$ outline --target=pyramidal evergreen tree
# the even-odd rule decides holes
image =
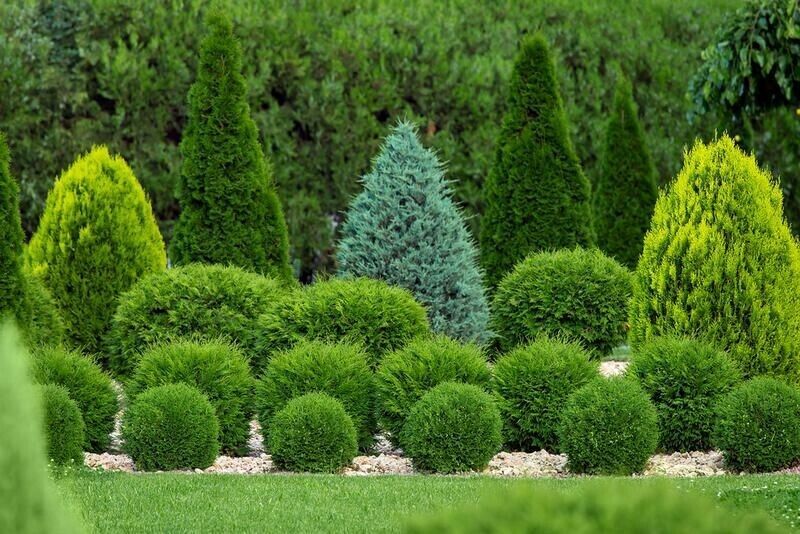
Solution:
[[[22,270],[22,253],[24,236],[22,228],[19,207],[19,187],[10,172],[10,155],[5,136],[0,132],[0,229],[0,294],[0,317],[13,317],[19,320],[26,315],[25,304],[25,281]]]
[[[188,122],[181,145],[183,160],[177,192],[181,213],[175,227],[170,252],[172,262],[179,265],[195,262],[230,264],[249,270],[288,280],[293,276],[289,262],[287,228],[272,178],[272,172],[258,139],[258,133],[246,100],[246,83],[242,73],[242,50],[234,35],[231,21],[220,11],[213,11],[207,18],[208,33],[201,45],[198,76],[189,93]]]
[[[658,193],[655,167],[647,148],[643,132],[638,120],[630,83],[622,76],[616,87],[611,118],[608,123],[599,177],[595,185],[593,214],[598,247],[628,267],[635,268],[642,249],[644,236],[648,229]]]
[[[376,278],[407,289],[426,307],[433,330],[461,340],[482,342],[488,339],[488,307],[477,262],[477,251],[467,229],[461,212],[453,200],[442,166],[433,152],[423,147],[413,126],[401,121],[386,139],[370,173],[363,177],[363,191],[351,202],[343,227],[337,254],[340,276]]]
[[[594,240],[592,228],[589,183],[581,168],[569,137],[566,119],[559,93],[553,64],[545,38],[538,35],[524,40],[512,73],[505,119],[498,139],[494,163],[484,187],[485,211],[482,219],[480,240],[482,264],[486,272],[487,283],[492,289],[513,266],[532,252],[592,245]]]

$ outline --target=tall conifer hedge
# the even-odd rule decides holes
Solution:
[[[17,318],[25,313],[25,282],[22,271],[22,246],[24,238],[19,209],[19,187],[10,172],[10,156],[5,136],[0,132],[0,316]]]

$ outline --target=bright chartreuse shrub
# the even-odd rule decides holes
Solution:
[[[766,374],[786,377],[793,381],[800,381],[800,248],[783,219],[781,192],[769,174],[759,168],[754,158],[743,153],[727,135],[707,145],[699,142],[685,156],[684,167],[673,184],[658,199],[650,229],[645,239],[644,250],[635,274],[630,312],[630,338],[634,347],[655,336],[680,335],[703,338],[727,352],[740,367],[745,377]]]
[[[365,277],[384,280],[391,284],[408,289],[427,310],[432,330],[463,341],[485,342],[488,338],[489,310],[477,262],[477,251],[458,207],[454,201],[442,166],[434,152],[423,147],[413,125],[401,121],[385,140],[379,156],[374,160],[372,170],[362,178],[363,190],[351,203],[341,230],[342,238],[338,246],[339,275],[347,277]]]
[[[25,273],[25,297],[27,301],[26,307],[29,314],[23,334],[26,342],[31,346],[48,345],[57,345],[63,342],[65,327],[56,303],[50,292],[41,280],[35,276]]]
[[[272,178],[271,164],[265,157],[247,101],[247,82],[242,75],[242,49],[234,36],[232,24],[227,15],[214,11],[207,18],[208,34],[201,44],[197,77],[189,92],[188,121],[180,143],[183,160],[177,191],[181,212],[175,226],[170,248],[170,259],[177,265],[199,262],[234,265],[263,274],[289,280],[293,275],[289,264],[287,228]]]
[[[387,355],[381,363],[376,372],[376,385],[378,401],[378,413],[380,426],[388,432],[393,443],[398,444],[401,431],[411,409],[426,392],[442,382],[455,382],[472,384],[488,390],[491,376],[486,357],[479,346],[472,344],[463,344],[443,336],[438,336],[431,339],[422,338],[413,341],[402,348]]]
[[[497,360],[493,369],[493,388],[503,421],[504,441],[509,449],[529,452],[543,449],[554,454],[560,452],[558,434],[562,411],[570,395],[598,376],[598,365],[590,359],[590,354],[576,342],[565,342],[543,337],[503,355]]]
[[[617,83],[611,115],[606,131],[598,178],[594,185],[593,207],[594,221],[598,247],[625,266],[635,268],[642,250],[644,236],[647,232],[658,193],[656,170],[649,152],[643,130],[639,122],[630,82],[622,76]]]
[[[234,345],[224,341],[211,341],[179,340],[174,342],[155,346],[143,354],[131,378],[126,384],[126,394],[131,399],[150,388],[168,384],[181,383],[195,387],[207,396],[214,408],[219,424],[219,436],[221,451],[226,454],[241,455],[247,454],[250,418],[252,414],[252,404],[254,382],[246,358]]]
[[[152,345],[183,337],[224,338],[237,345],[252,362],[256,357],[256,323],[259,316],[267,312],[287,291],[278,281],[231,266],[193,264],[168,270],[144,278],[120,297],[107,342],[110,369],[119,377],[128,377],[133,371],[142,353]]]
[[[71,345],[102,355],[102,341],[110,327],[112,317],[119,295],[130,288],[141,276],[165,269],[166,261],[164,246],[147,197],[126,162],[120,156],[113,156],[102,146],[93,149],[74,163],[56,182],[48,197],[41,221],[26,250],[26,261],[31,271],[43,281],[58,304],[66,329],[66,336]]]
[[[500,414],[491,395],[479,386],[453,382],[444,382],[431,389],[412,407],[401,433],[401,444],[406,455],[410,456],[416,469],[427,472],[452,473],[484,469],[490,460],[500,449],[502,442]]]
[[[362,450],[367,450],[373,443],[376,430],[375,399],[375,383],[374,376],[367,363],[367,356],[359,346],[343,343],[327,343],[319,341],[303,341],[291,349],[273,357],[255,386],[255,406],[265,440],[269,442],[270,424],[273,416],[293,398],[315,391],[327,394],[341,401],[352,420],[358,434],[358,442]]]
[[[0,317],[6,318],[11,317],[16,319],[25,327],[25,320],[27,315],[25,293],[25,280],[22,269],[22,258],[24,234],[22,229],[19,208],[19,187],[10,170],[10,156],[5,137],[0,131],[0,237],[0,295]]]
[[[800,458],[800,391],[795,387],[772,377],[757,377],[742,384],[720,399],[717,408],[717,418],[712,437],[714,446],[722,451],[727,466],[732,470],[752,472],[771,472],[791,465]]]
[[[124,414],[122,429],[125,452],[131,456],[138,470],[145,471],[206,468],[213,464],[219,451],[218,433],[219,427],[214,408],[206,396],[194,387],[184,384],[169,384],[149,389],[135,398]]]
[[[499,283],[492,305],[492,326],[498,338],[498,344],[502,350],[509,350],[543,335],[569,338],[578,341],[596,356],[606,355],[625,340],[627,308],[631,293],[631,275],[628,270],[596,249],[577,249],[534,253],[521,262]]]
[[[292,399],[271,419],[268,448],[276,465],[289,471],[330,473],[336,472],[349,465],[358,452],[356,429],[342,402],[324,393],[312,392]]]
[[[43,405],[45,434],[48,458],[56,465],[61,466],[70,464],[83,465],[83,446],[85,442],[85,427],[81,412],[76,402],[70,398],[68,392],[64,387],[52,384],[48,384],[39,387]]]
[[[53,384],[65,388],[80,410],[85,424],[86,448],[89,452],[100,453],[107,451],[110,442],[110,435],[114,429],[115,416],[119,409],[118,395],[109,376],[90,358],[76,351],[57,346],[41,346],[32,351],[31,372],[34,382],[41,384]]]
[[[712,448],[711,435],[715,422],[715,407],[718,400],[741,381],[740,371],[725,353],[702,341],[671,337],[658,337],[637,347],[627,374],[636,379],[655,405],[659,424],[660,448],[666,452],[679,451],[702,451]]]
[[[483,190],[485,207],[481,224],[481,261],[486,273],[487,284],[493,289],[514,266],[532,252],[591,245],[594,241],[590,200],[590,186],[573,148],[548,45],[543,36],[539,35],[524,39],[511,76],[506,115],[497,141],[494,161]]]
[[[568,456],[568,467],[573,473],[626,476],[641,471],[658,446],[658,420],[656,410],[647,395],[634,380],[623,378],[604,379],[598,378],[578,390],[569,397],[563,409],[559,430],[560,450]]]

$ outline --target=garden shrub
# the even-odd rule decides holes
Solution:
[[[101,342],[108,330],[119,295],[130,288],[142,275],[163,270],[166,265],[164,246],[147,197],[126,162],[119,156],[111,156],[105,147],[95,147],[92,151],[77,160],[56,182],[48,197],[41,221],[26,250],[26,260],[33,274],[41,278],[58,304],[70,343],[93,353],[101,353]]]
[[[570,395],[598,376],[598,364],[590,360],[590,356],[577,342],[566,342],[541,337],[530,344],[516,348],[498,359],[493,370],[493,388],[503,421],[504,441],[511,449],[529,452],[543,449],[552,453],[559,453],[558,429],[565,404]]]
[[[559,432],[560,449],[568,456],[568,468],[576,473],[625,476],[641,471],[658,445],[658,422],[656,410],[645,393],[635,381],[624,378],[605,379],[598,378],[572,394],[563,409]]]
[[[477,252],[444,176],[444,169],[433,151],[423,147],[412,124],[401,121],[385,140],[379,156],[374,160],[372,170],[362,178],[363,190],[351,203],[342,227],[342,238],[338,245],[339,275],[382,279],[393,285],[408,289],[427,310],[432,330],[463,341],[485,342],[488,338],[489,311],[477,262]]]
[[[115,416],[119,408],[117,393],[109,376],[91,359],[76,351],[57,346],[42,346],[33,351],[31,361],[31,371],[34,382],[41,384],[52,384],[64,387],[80,409],[85,426],[86,441],[84,445],[89,452],[100,453],[107,451],[110,441],[110,434],[114,429]]]
[[[665,451],[703,451],[711,448],[711,436],[715,421],[715,406],[720,397],[736,386],[741,379],[740,371],[725,353],[702,341],[671,337],[654,338],[637,348],[627,374],[637,379],[642,388],[650,397],[658,413],[660,448]]]
[[[378,400],[379,420],[381,427],[389,432],[389,437],[397,446],[402,428],[412,408],[421,397],[432,388],[443,382],[455,382],[472,384],[488,390],[491,378],[491,374],[486,359],[479,346],[472,344],[462,344],[443,336],[438,336],[431,339],[417,339],[400,349],[386,356],[377,370],[376,377],[376,387]]]
[[[625,340],[626,312],[631,293],[631,275],[629,271],[596,249],[587,250],[577,249],[535,253],[516,266],[501,282],[494,297],[492,308],[493,329],[498,337],[498,344],[504,351],[523,344],[543,334],[574,339],[599,356],[608,354]]]
[[[500,449],[502,442],[500,414],[490,394],[476,385],[451,382],[445,382],[429,390],[412,408],[401,433],[401,445],[418,470],[442,473],[452,473],[474,470],[479,471],[486,467],[489,461]]]
[[[150,389],[137,396],[125,412],[122,429],[125,452],[131,456],[137,469],[145,471],[206,468],[213,464],[219,451],[218,433],[219,426],[214,409],[207,397],[194,387],[183,384],[169,384]]]
[[[270,362],[256,386],[256,409],[265,439],[269,441],[270,423],[274,414],[283,408],[291,399],[310,392],[322,392],[341,401],[354,423],[358,436],[358,444],[364,451],[371,446],[376,431],[375,400],[375,383],[373,374],[368,366],[366,354],[359,346],[342,343],[329,343],[317,341],[303,341],[291,349],[275,356]]]
[[[24,234],[22,229],[19,208],[19,188],[10,170],[10,155],[4,134],[0,131],[0,215],[0,267],[0,317],[12,317],[21,322],[24,328],[26,315],[25,282],[22,269],[22,258]]]
[[[62,466],[70,463],[81,466],[83,465],[83,446],[86,440],[84,422],[79,408],[75,401],[71,399],[66,389],[61,386],[50,384],[39,387],[42,400],[44,417],[44,425],[48,458],[56,465]]]
[[[221,450],[226,454],[243,455],[248,452],[248,441],[254,382],[246,359],[236,347],[224,341],[210,341],[180,340],[175,342],[153,347],[143,354],[130,380],[126,385],[126,393],[131,400],[147,389],[167,384],[182,383],[195,387],[207,396],[214,408],[219,424],[219,437]]]
[[[120,377],[130,376],[142,352],[152,345],[162,343],[174,338],[192,336],[214,339],[223,337],[238,345],[248,358],[253,359],[255,355],[256,318],[271,308],[286,291],[278,281],[230,266],[194,264],[171,269],[144,278],[121,297],[108,340],[109,366]]]
[[[290,400],[271,420],[269,438],[269,450],[276,465],[286,470],[305,472],[336,472],[350,464],[358,451],[355,425],[340,401],[324,393],[308,393]]]
[[[745,377],[763,374],[785,376],[794,382],[800,380],[800,248],[783,219],[781,194],[768,172],[759,169],[754,158],[743,153],[726,134],[706,146],[699,142],[685,155],[684,168],[669,189],[659,197],[634,280],[630,314],[630,338],[634,346],[658,335],[700,336],[727,352],[741,368]]]
[[[800,458],[800,393],[797,388],[777,379],[768,377],[757,377],[742,384],[720,399],[717,408],[717,419],[712,439],[714,445],[722,451],[727,466],[737,471],[760,472],[769,472],[787,467]]]
[[[293,277],[289,263],[287,229],[281,206],[274,188],[271,165],[264,155],[247,101],[247,83],[242,74],[242,49],[234,36],[232,22],[222,11],[214,11],[205,19],[208,32],[200,47],[197,77],[189,92],[187,124],[181,140],[182,165],[177,191],[181,212],[175,226],[170,248],[171,259],[177,265],[198,262],[227,264],[288,280]]]
[[[57,345],[63,342],[65,330],[64,323],[55,301],[43,282],[36,277],[27,273],[24,275],[26,307],[30,316],[24,321],[25,327],[23,334],[26,342],[31,346],[46,345]]]

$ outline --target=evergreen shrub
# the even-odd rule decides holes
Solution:
[[[56,466],[71,465],[83,466],[83,446],[86,440],[84,422],[79,408],[75,401],[71,399],[66,389],[58,385],[48,384],[39,387],[43,405],[45,437],[48,457]]]

